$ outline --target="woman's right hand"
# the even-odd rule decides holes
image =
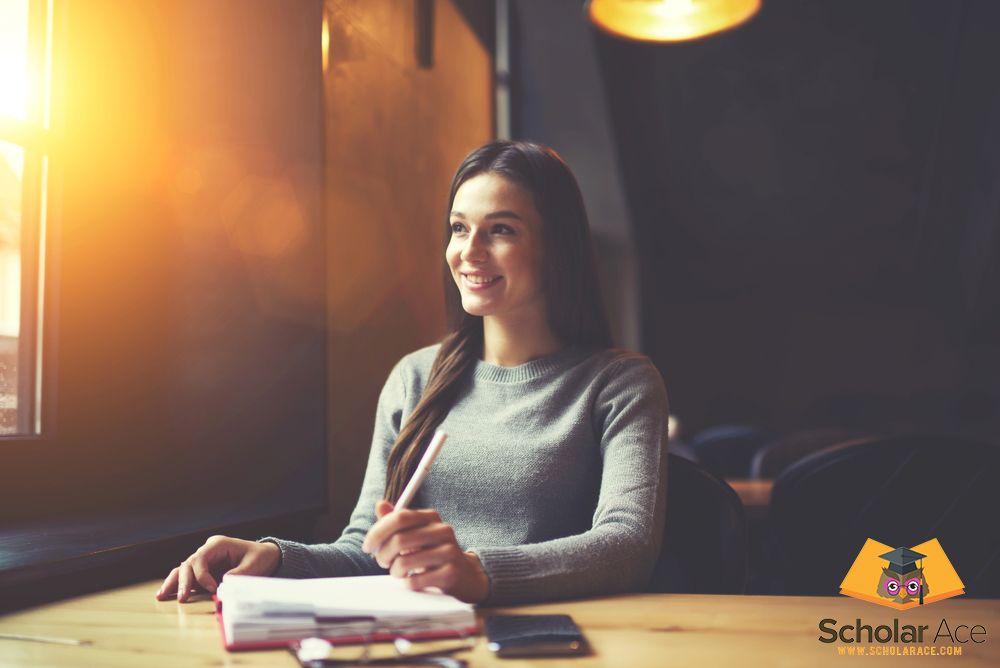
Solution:
[[[280,547],[270,542],[261,543],[220,536],[213,536],[193,554],[171,571],[156,594],[157,600],[164,600],[176,595],[178,602],[186,602],[193,590],[204,590],[214,594],[222,577],[228,573],[245,575],[268,576],[273,574],[279,566],[281,555]]]

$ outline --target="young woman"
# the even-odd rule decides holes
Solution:
[[[450,331],[441,343],[406,356],[393,370],[379,399],[373,444],[359,501],[344,534],[333,544],[306,545],[272,538],[254,542],[216,536],[170,573],[156,597],[185,600],[194,588],[214,591],[223,572],[298,578],[391,573],[416,590],[434,586],[467,602],[512,603],[641,590],[648,580],[659,552],[664,513],[668,405],[661,377],[646,357],[612,349],[583,200],[571,171],[552,150],[531,143],[493,141],[472,152],[458,169],[451,188],[445,245],[445,289]],[[437,428],[450,436],[409,510],[391,510]]]

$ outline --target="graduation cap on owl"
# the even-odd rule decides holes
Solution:
[[[926,555],[920,553],[905,547],[901,547],[879,556],[879,558],[887,560],[890,564],[885,570],[900,577],[899,581],[895,583],[896,591],[888,588],[889,593],[895,595],[916,594],[917,592],[909,590],[908,583],[904,584],[904,579],[906,575],[914,571],[921,570],[921,576],[919,580],[919,604],[923,606],[925,586],[922,577],[922,560]],[[890,582],[886,587],[892,587],[894,583]],[[920,565],[915,564],[920,559]],[[905,593],[899,590],[904,589]]]

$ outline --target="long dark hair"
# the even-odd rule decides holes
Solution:
[[[450,213],[458,188],[472,177],[485,173],[496,174],[520,185],[530,192],[542,221],[543,261],[542,281],[550,328],[557,339],[564,344],[586,344],[611,348],[611,336],[599,284],[597,265],[583,198],[571,170],[552,149],[529,142],[496,141],[487,143],[470,153],[457,170],[451,186],[445,223],[444,244],[446,249],[451,237]],[[451,409],[461,385],[460,381],[473,365],[483,349],[483,317],[468,314],[462,307],[460,293],[446,260],[444,266],[444,288],[448,322],[448,331],[432,366],[420,400],[402,428],[387,460],[385,498],[394,503],[416,467],[434,432]]]

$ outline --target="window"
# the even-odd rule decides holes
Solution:
[[[0,135],[3,169],[19,164],[15,203],[6,209],[18,236],[13,336],[18,378],[7,390],[8,422],[0,442],[0,607],[166,573],[212,532],[254,538],[266,534],[305,539],[326,498],[326,242],[323,213],[323,94],[319,36],[322,4],[309,3],[85,0],[0,0]],[[218,208],[245,176],[285,180],[293,186],[304,241],[281,256],[253,255],[235,245]],[[197,189],[182,177],[195,171]],[[43,386],[24,386],[43,376]],[[52,55],[44,47],[51,33]]]
[[[51,121],[53,0],[0,0],[0,435],[33,435],[42,433],[42,333],[44,329],[45,270],[47,230],[50,226],[51,183],[53,179]]]

